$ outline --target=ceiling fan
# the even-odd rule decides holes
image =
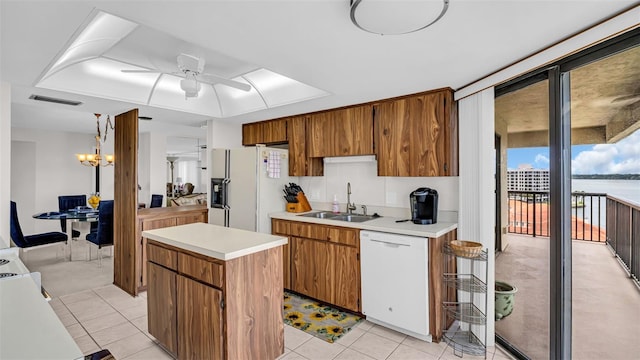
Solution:
[[[166,72],[159,70],[120,70],[124,73],[159,73],[179,76],[184,78],[180,83],[181,88],[185,93],[185,98],[193,97],[197,97],[202,83],[208,84],[212,86],[215,84],[221,84],[244,91],[248,91],[252,88],[250,85],[240,82],[228,79],[209,73],[203,73],[205,61],[204,59],[191,55],[182,53],[177,56],[177,66],[180,71],[170,72]]]

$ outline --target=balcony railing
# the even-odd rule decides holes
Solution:
[[[608,195],[606,200],[607,204],[607,208],[606,212],[607,220],[606,225],[608,230],[607,233],[606,242],[625,269],[638,286],[640,286],[640,282],[638,278],[640,275],[640,205]]]
[[[512,233],[549,237],[549,193],[545,191],[508,191],[509,222],[508,231]],[[574,192],[572,196],[572,239],[602,242],[606,241],[606,194],[598,193]]]

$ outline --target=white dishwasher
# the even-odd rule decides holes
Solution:
[[[366,315],[369,321],[395,330],[426,341],[431,341],[429,330],[428,275],[428,238],[362,230],[360,234],[361,256],[361,273],[362,313]]]

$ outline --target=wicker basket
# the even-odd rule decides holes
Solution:
[[[450,246],[456,256],[473,258],[479,256],[483,248],[481,243],[470,241],[458,240],[454,240],[450,242]]]

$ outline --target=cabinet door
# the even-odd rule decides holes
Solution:
[[[150,282],[147,290],[148,322],[148,331],[152,335],[175,357],[177,357],[178,351],[177,339],[176,304],[176,273],[148,261],[147,265]]]
[[[178,274],[177,279],[177,306],[178,328],[178,358],[183,359],[223,359],[224,355],[223,342],[223,323],[221,302],[222,298],[222,291],[195,281]]]
[[[289,176],[323,176],[323,163],[322,158],[312,158],[308,157],[307,144],[307,131],[306,129],[307,119],[306,115],[289,118],[287,128],[287,135],[289,146]]]
[[[290,234],[290,222],[285,220],[272,219],[272,233],[277,235],[286,236],[288,237],[288,244],[282,246],[283,256],[283,287],[286,289],[291,289],[291,269],[290,250],[291,238],[287,235]]]
[[[262,122],[261,135],[261,143],[268,144],[274,144],[283,143],[287,142],[287,119],[277,119],[279,120],[274,120]]]
[[[331,266],[330,262],[331,258],[330,250],[326,242],[293,237],[291,239],[291,282],[292,290],[326,302],[331,303]]]
[[[173,226],[177,225],[176,224],[176,218],[167,218],[169,219],[150,220],[146,220],[142,222],[142,231]],[[147,268],[145,265],[147,262],[147,242],[146,238],[141,238],[141,256],[140,261],[141,270],[140,287],[147,287]]]
[[[373,128],[372,105],[365,105],[324,112],[311,115],[309,122],[308,134],[309,144],[308,153],[309,157],[343,156],[362,155],[373,154]]]
[[[337,130],[334,123],[334,111],[326,111],[310,115],[307,127],[307,141],[308,139],[307,150],[308,156],[312,158],[317,157],[333,156],[335,144],[334,134]]]
[[[331,134],[334,140],[332,155],[337,156],[369,155],[374,153],[373,146],[373,114],[371,105],[363,105],[340,110],[334,112],[333,123],[334,132]]]
[[[242,125],[242,145],[247,146],[254,145],[260,142],[260,136],[262,124],[258,123],[249,123]]]
[[[354,311],[360,311],[360,264],[358,250],[356,247],[346,246],[341,245],[327,244],[330,248],[331,260],[332,264],[331,268],[332,274],[332,298],[331,303],[338,306]]]
[[[375,126],[376,152],[378,160],[378,176],[445,176],[453,174],[452,169],[452,159],[458,155],[453,147],[457,147],[457,133],[453,133],[451,117],[451,111],[447,111],[447,105],[452,103],[451,91],[438,91],[428,94],[418,95],[380,103],[375,106]]]

